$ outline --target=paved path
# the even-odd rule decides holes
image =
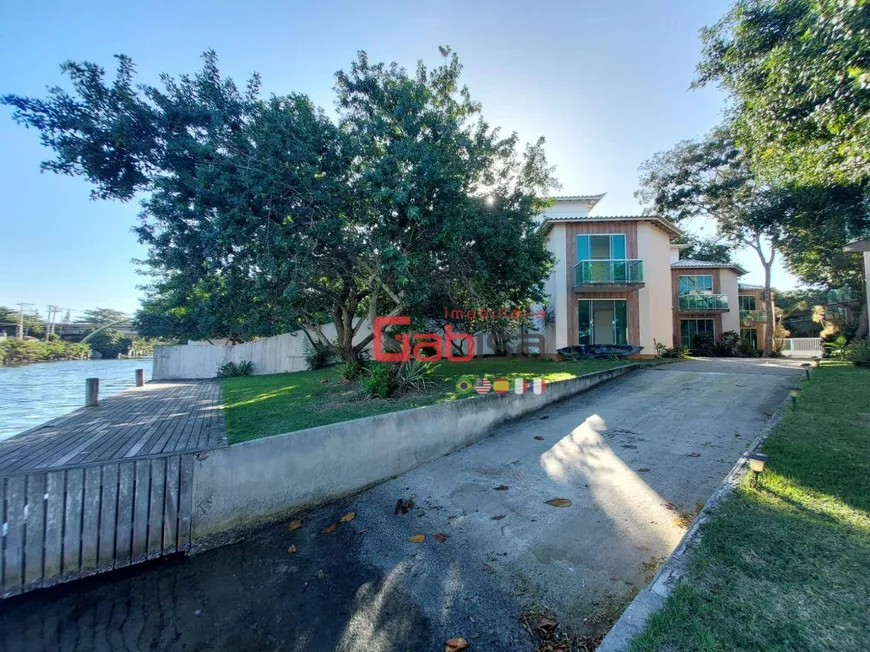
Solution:
[[[533,645],[516,620],[523,610],[536,604],[554,610],[563,629],[593,633],[649,580],[657,561],[670,553],[684,533],[674,516],[706,501],[803,372],[790,366],[751,363],[687,362],[639,372],[497,430],[493,436],[341,502],[304,514],[302,528],[290,533],[285,522],[262,529],[246,541],[187,559],[167,560],[0,602],[0,650],[265,650],[371,652],[442,649],[449,636],[468,637],[473,650],[533,650]],[[408,515],[392,514],[397,498],[415,496],[416,506]],[[352,510],[357,516],[328,535],[320,532]],[[571,499],[571,508],[551,507],[544,502],[555,497]],[[427,535],[424,543],[412,544],[407,539],[418,532]],[[432,536],[438,532],[449,536],[442,544]]]
[[[82,408],[18,435],[0,442],[0,474],[30,469],[58,467],[98,461],[116,460],[159,453],[210,448],[227,445],[222,409],[221,381],[208,380],[153,383],[103,399],[98,407]]]

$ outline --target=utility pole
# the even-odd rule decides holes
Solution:
[[[48,312],[46,324],[45,335],[45,341],[48,342],[50,338],[50,335],[54,333],[54,321],[59,311],[59,306],[55,305],[48,305],[47,308]]]
[[[18,304],[20,309],[19,316],[19,324],[18,339],[23,341],[24,337],[24,312],[25,306],[30,306],[35,304],[22,302]]]

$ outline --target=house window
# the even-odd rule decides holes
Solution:
[[[596,344],[628,344],[628,320],[627,301],[623,299],[613,300],[608,299],[604,300],[578,300],[578,343],[587,345]]]
[[[714,324],[714,319],[680,319],[681,335],[681,345],[692,348],[692,339],[695,334],[709,334],[715,337]]]
[[[577,260],[626,260],[626,236],[622,234],[599,234],[594,235],[577,235]]]
[[[689,294],[712,294],[713,290],[713,279],[712,275],[679,275],[679,293],[681,297]]]
[[[739,295],[739,311],[756,311],[756,297],[753,295]]]

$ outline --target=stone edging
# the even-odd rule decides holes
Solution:
[[[693,549],[700,543],[700,526],[707,521],[723,502],[729,498],[748,469],[748,458],[744,452],[717,489],[708,500],[681,541],[647,587],[637,594],[605,637],[596,652],[623,652],[628,650],[633,639],[644,630],[648,618],[662,608],[666,600],[682,579],[688,567]],[[790,398],[786,397],[761,432],[752,443],[746,452],[751,453],[757,450],[783,417]]]

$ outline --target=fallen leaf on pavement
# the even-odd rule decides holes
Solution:
[[[624,444],[623,443],[622,448],[627,449],[637,449],[637,446],[632,444]]]
[[[500,485],[494,488],[497,491],[505,491],[509,489],[510,488],[506,485]]]
[[[547,416],[543,416],[539,418],[542,420],[545,420],[549,418],[548,414]]]
[[[500,520],[506,517],[505,513],[500,515],[498,515],[491,517],[491,520]]]
[[[298,529],[302,527],[302,521],[297,519],[292,521],[291,522],[287,528],[291,531]]]
[[[327,575],[322,569],[320,571],[319,569],[315,575],[318,579],[324,579],[328,576]]]
[[[321,532],[325,534],[331,533],[335,531],[338,525],[334,524],[333,524],[328,527],[323,529]]]
[[[690,457],[700,457],[700,453],[696,452],[693,452],[687,455]]]
[[[546,504],[557,507],[569,507],[573,504],[571,500],[564,498],[556,498],[546,501]]]
[[[650,470],[650,469],[646,467],[642,467],[637,469],[637,472],[649,472]]]
[[[440,543],[444,543],[449,537],[450,536],[441,533],[437,533],[432,536]]]
[[[413,508],[414,504],[413,500],[409,499],[401,499],[401,498],[397,500],[396,505],[394,509],[394,515],[399,513],[406,514]]]
[[[544,437],[540,436],[534,436],[533,438],[540,441],[544,439]]]
[[[296,545],[290,545],[288,548],[288,553],[293,554],[297,552],[297,548]]]
[[[351,513],[346,514],[340,518],[340,522],[342,523],[346,523],[354,519],[356,514],[353,512],[349,512]]]
[[[414,543],[422,543],[425,539],[425,535],[421,534],[417,534],[410,537],[408,538],[409,542]]]
[[[663,504],[664,507],[670,510],[675,510],[676,508],[677,507],[673,504],[669,502]]]
[[[469,648],[469,642],[464,638],[459,637],[457,638],[452,638],[446,641],[445,646],[445,652],[460,652]]]
[[[543,617],[537,623],[536,627],[538,634],[542,640],[546,640],[552,637],[558,627],[558,623],[551,619]]]

